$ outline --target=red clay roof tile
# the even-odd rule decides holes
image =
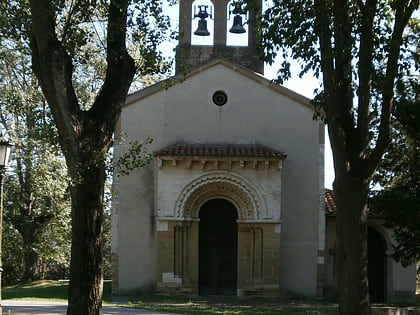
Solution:
[[[336,213],[336,207],[334,191],[330,189],[325,189],[324,201],[325,205],[325,213],[327,216],[330,215],[335,215]]]
[[[217,145],[195,144],[175,144],[160,149],[154,152],[154,156],[208,156],[221,157],[225,156],[236,157],[253,157],[276,158],[285,158],[288,154],[258,144],[252,145]]]

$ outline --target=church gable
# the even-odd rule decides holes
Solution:
[[[276,84],[262,76],[261,74],[254,72],[236,63],[221,57],[217,57],[208,61],[202,63],[196,66],[186,73],[180,74],[134,93],[128,96],[125,106],[129,106],[138,102],[156,93],[160,93],[174,88],[178,88],[182,89],[184,93],[188,93],[188,86],[196,87],[200,85],[201,77],[208,83],[203,86],[208,89],[218,84],[219,88],[223,84],[234,87],[241,87],[242,91],[264,94],[266,89],[277,92],[279,97],[283,97],[294,101],[301,105],[308,107],[312,110],[313,108],[309,99],[283,86]],[[245,88],[247,87],[239,85],[239,82],[243,82],[244,80],[248,81],[252,88],[251,90]],[[193,90],[189,95],[194,95]],[[206,74],[207,71],[211,74]],[[214,79],[213,75],[217,76]]]
[[[232,143],[247,144],[258,143],[268,145],[278,150],[284,150],[289,152],[286,142],[293,141],[289,134],[294,133],[296,138],[310,136],[313,140],[313,144],[318,145],[318,130],[322,126],[312,120],[313,110],[308,99],[280,86],[274,84],[259,75],[243,69],[229,61],[218,59],[193,73],[182,81],[176,81],[173,85],[166,89],[159,85],[151,87],[132,95],[128,99],[121,118],[123,128],[120,130],[130,136],[138,133],[138,123],[155,138],[164,141],[158,145],[161,147],[188,140],[189,143]],[[276,135],[286,135],[285,147],[276,147],[273,140]],[[139,117],[147,117],[147,119],[139,119]]]

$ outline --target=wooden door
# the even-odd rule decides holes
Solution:
[[[212,199],[205,203],[201,208],[199,214],[200,219],[199,228],[199,294],[206,295],[236,295],[237,281],[237,212],[233,204],[226,200],[222,199]]]
[[[386,245],[385,241],[382,236],[379,232],[372,228],[368,228],[368,272],[369,290],[370,298],[371,302],[376,303],[382,303],[386,302],[386,274],[387,270],[386,265]]]

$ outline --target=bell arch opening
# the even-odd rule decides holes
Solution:
[[[191,6],[192,13],[191,34],[191,45],[207,45],[211,46],[214,45],[214,30],[213,5],[212,1],[208,0],[195,0]]]

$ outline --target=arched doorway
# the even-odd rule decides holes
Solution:
[[[368,270],[369,290],[370,298],[371,302],[376,303],[381,303],[386,302],[386,274],[387,270],[386,261],[386,250],[387,248],[386,243],[383,237],[376,229],[369,227],[368,230]]]
[[[237,216],[237,212],[235,206],[230,202],[224,199],[213,199],[208,201],[200,208],[199,215],[200,220],[199,227],[199,279],[198,283],[199,289],[199,294],[208,295],[237,295],[237,243],[238,239]]]

